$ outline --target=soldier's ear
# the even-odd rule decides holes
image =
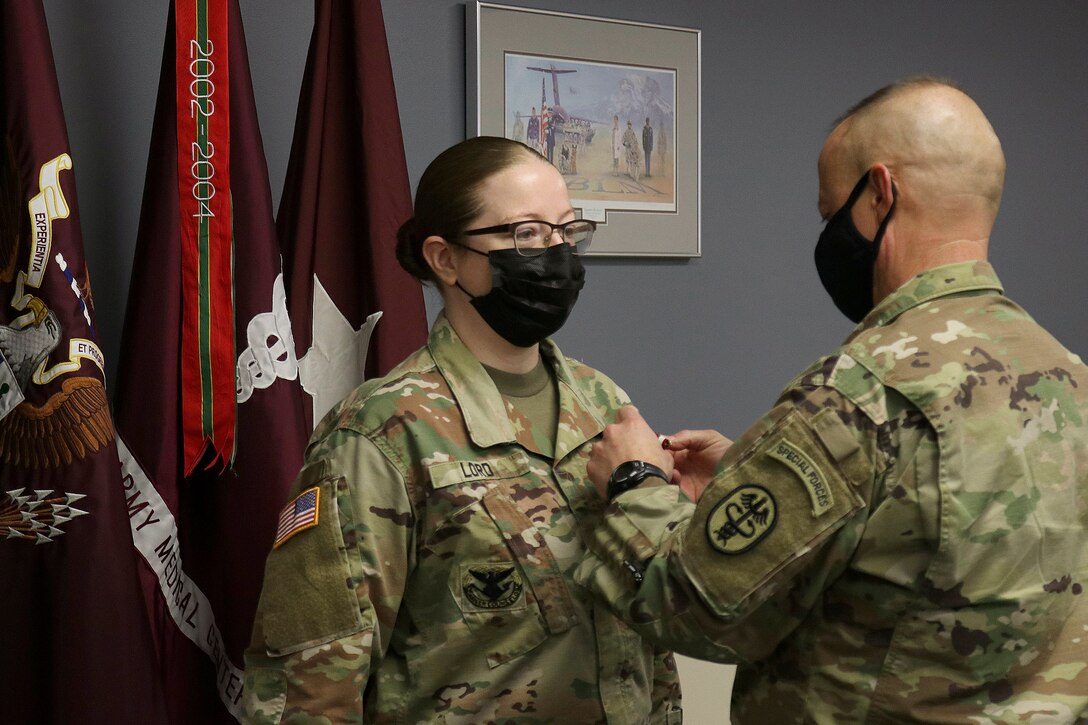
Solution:
[[[878,221],[883,219],[887,214],[894,200],[895,194],[892,188],[894,184],[891,171],[885,164],[877,163],[871,168],[868,183],[873,191],[872,202],[874,209],[874,215]]]
[[[424,239],[422,246],[422,256],[431,268],[438,280],[447,285],[453,285],[457,280],[457,272],[454,262],[454,253],[449,243],[442,237],[435,235],[431,235]]]

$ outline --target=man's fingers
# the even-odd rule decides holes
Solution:
[[[632,421],[641,418],[639,411],[634,405],[627,405],[620,409],[617,414],[617,422],[622,423]]]
[[[669,443],[668,450],[673,451],[690,450],[694,451],[707,448],[719,441],[726,440],[721,434],[713,430],[683,430],[666,437]]]
[[[687,430],[683,430],[667,436],[663,442],[663,447],[670,451],[677,451],[686,450],[691,447],[692,435],[692,431]],[[664,445],[666,441],[668,445]]]

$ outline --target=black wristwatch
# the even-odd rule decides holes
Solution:
[[[641,460],[632,460],[620,464],[612,473],[607,483],[606,492],[607,499],[610,501],[620,494],[640,485],[645,479],[651,476],[657,476],[668,482],[669,477],[661,468]]]

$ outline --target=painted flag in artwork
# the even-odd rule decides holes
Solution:
[[[82,244],[75,180],[78,163],[69,146],[46,19],[40,0],[0,3],[0,578],[4,586],[0,598],[0,723],[158,723],[165,716],[154,672],[155,651],[138,578],[138,563],[129,535],[126,488],[119,470],[113,427],[104,382],[104,359],[98,344],[94,303]]]
[[[395,258],[396,231],[411,215],[412,206],[393,79],[380,0],[316,0],[315,23],[308,54],[287,176],[276,223],[285,254],[288,306],[292,320],[302,386],[309,397],[306,415],[311,426],[364,379],[383,374],[426,341],[426,320],[421,285],[402,270]]]
[[[547,107],[546,100],[545,81],[543,77],[541,79],[541,110],[540,133],[539,145],[537,150],[542,154],[546,154],[546,139],[548,130],[550,123],[550,112]]]
[[[159,658],[157,666],[172,725],[233,722],[241,716],[243,652],[248,643],[267,556],[308,436],[272,211],[266,164],[256,114],[238,0],[194,0],[178,11],[171,5],[126,317],[116,405],[119,446],[132,515],[130,544],[141,554],[145,599],[152,620]],[[199,387],[188,387],[186,346],[192,344],[200,364],[215,356],[202,335],[230,319],[220,350],[231,349],[227,373],[213,372],[214,382],[226,375],[235,412],[233,462],[222,448],[216,466],[192,465],[185,426],[187,403],[206,400]],[[214,286],[214,273],[198,270],[226,257],[229,249],[237,273],[229,278],[231,291],[209,298],[201,274]],[[228,117],[227,141],[204,132],[203,124]],[[229,238],[210,232],[225,210],[230,214]],[[199,268],[194,272],[185,255],[195,253]],[[222,397],[213,384],[212,406]],[[211,200],[224,200],[223,206],[204,205]]]

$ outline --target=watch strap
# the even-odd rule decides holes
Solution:
[[[644,461],[635,460],[622,463],[614,470],[607,483],[606,492],[607,499],[611,501],[617,496],[639,485],[647,478],[654,476],[658,477],[668,482],[669,478],[665,471],[653,464]]]

